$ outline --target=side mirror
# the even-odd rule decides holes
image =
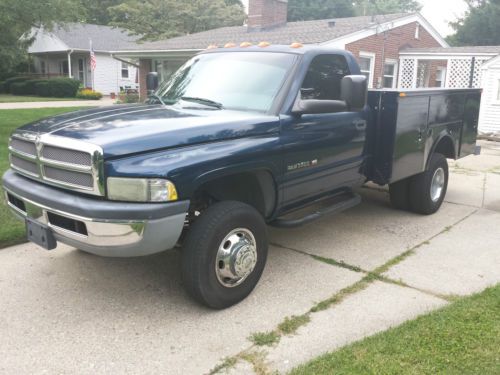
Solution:
[[[334,100],[326,100],[308,99],[306,100],[298,100],[293,109],[292,113],[297,115],[308,114],[321,114],[330,113],[343,112],[347,111],[347,106],[346,102],[342,101]]]
[[[367,97],[368,89],[367,80],[365,76],[361,75],[350,75],[343,78],[341,82],[341,98],[346,102],[347,106],[350,111],[360,111],[366,106],[367,102]]]
[[[146,79],[146,85],[148,93],[150,93],[156,91],[159,85],[158,73],[156,72],[151,72],[147,74]]]

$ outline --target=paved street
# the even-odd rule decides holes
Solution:
[[[253,366],[283,373],[299,364],[323,353],[402,323],[419,315],[448,304],[451,296],[472,294],[500,281],[500,143],[483,142],[483,155],[453,162],[448,197],[440,212],[432,216],[421,216],[391,209],[386,190],[370,186],[361,189],[363,204],[342,214],[293,230],[269,229],[272,244],[267,267],[259,286],[247,300],[226,311],[211,311],[196,304],[187,297],[180,283],[178,250],[140,259],[105,259],[62,246],[52,252],[45,252],[28,243],[0,251],[0,373],[10,374],[45,373],[126,373],[207,374],[227,357],[234,358],[234,367],[221,368],[220,373],[253,373]],[[300,327],[294,335],[283,335],[278,343],[270,347],[257,347],[248,339],[253,333],[271,331],[287,317],[304,314],[317,304],[339,294],[343,295],[320,311],[311,313],[309,322]],[[361,281],[370,270],[384,276],[370,281]]]

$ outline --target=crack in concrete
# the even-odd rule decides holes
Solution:
[[[340,261],[334,259],[321,257],[301,250],[292,248],[276,243],[270,243],[270,245],[311,257],[316,260],[337,267],[342,268],[366,275],[361,280],[339,291],[329,298],[320,302],[315,305],[306,313],[298,317],[305,317],[304,323],[297,326],[293,332],[285,333],[278,328],[284,323],[280,323],[276,329],[271,332],[277,335],[277,341],[273,344],[277,344],[282,336],[286,334],[295,334],[299,327],[308,324],[311,315],[317,312],[326,310],[342,302],[345,298],[365,289],[375,281],[379,281],[410,289],[450,302],[456,301],[457,297],[450,295],[444,295],[430,291],[411,286],[400,280],[394,280],[382,274],[386,272],[392,267],[400,263],[410,256],[415,254],[415,250],[425,245],[430,244],[430,241],[447,232],[473,215],[478,212],[478,208],[464,217],[432,236],[376,268],[372,271],[368,271],[356,266]],[[236,366],[239,360],[246,361],[252,365],[254,373],[258,375],[264,375],[271,374],[266,363],[267,352],[262,350],[260,351],[255,351],[259,346],[255,344],[233,356],[225,358],[222,363],[208,373],[212,375]],[[286,317],[285,321],[290,318]]]

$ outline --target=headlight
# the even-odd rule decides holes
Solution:
[[[168,180],[158,179],[147,179],[125,178],[111,177],[107,179],[107,186],[108,198],[111,200],[125,201],[142,202],[162,202],[175,201],[179,198],[174,184]]]

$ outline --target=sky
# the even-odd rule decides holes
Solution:
[[[462,0],[418,0],[423,6],[421,13],[441,34],[443,37],[453,33],[453,30],[449,27],[448,23],[455,20],[463,15],[467,8],[465,2]],[[242,0],[245,6],[248,6],[248,0]]]

